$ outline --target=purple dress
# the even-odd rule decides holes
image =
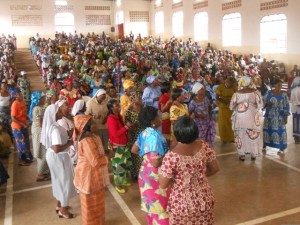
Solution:
[[[207,97],[206,96],[202,102],[197,102],[194,100],[191,101],[189,105],[189,110],[190,112],[194,112],[197,114],[204,114],[207,116],[203,119],[199,118],[195,118],[194,120],[196,123],[198,127],[199,131],[199,140],[202,140],[207,142],[211,148],[213,148],[215,135],[216,135],[215,123],[213,119],[210,117],[209,112],[209,105],[210,105],[209,101]]]

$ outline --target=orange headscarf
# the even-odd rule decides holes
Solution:
[[[74,128],[73,139],[74,141],[78,141],[78,136],[82,133],[84,128],[88,122],[92,117],[91,115],[78,115],[74,117]]]

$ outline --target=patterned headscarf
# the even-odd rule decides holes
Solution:
[[[29,113],[30,119],[32,122],[32,116],[34,107],[38,105],[41,98],[45,96],[43,92],[39,91],[36,91],[32,93],[31,96],[31,103]]]
[[[57,94],[57,92],[51,89],[47,91],[46,95],[47,101],[51,101],[50,100],[52,96]]]
[[[78,136],[82,134],[84,128],[88,122],[92,117],[91,115],[78,115],[74,117],[74,128],[73,139],[74,141],[78,141]]]
[[[251,77],[247,76],[243,76],[239,79],[238,84],[238,88],[241,89],[248,88],[252,85],[252,81]]]

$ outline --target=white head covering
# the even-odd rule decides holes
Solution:
[[[60,107],[66,102],[68,102],[64,99],[62,99],[58,100],[55,104],[56,105],[59,107]]]
[[[95,98],[101,95],[106,94],[106,91],[104,89],[100,89],[94,94],[93,98]]]
[[[197,82],[193,85],[192,89],[192,93],[195,94],[197,94],[199,90],[200,90],[205,87],[203,86],[205,85],[200,84],[202,83]]]
[[[72,115],[75,116],[76,116],[77,113],[81,110],[82,110],[82,107],[83,109],[85,103],[84,100],[83,100],[80,99],[76,101],[73,107],[72,111]]]
[[[156,76],[154,75],[150,75],[147,79],[146,77],[146,81],[148,84],[152,84],[153,82],[156,78]]]
[[[56,122],[56,114],[59,109],[58,105],[54,104],[50,104],[46,109],[44,114],[42,127],[41,136],[41,141],[40,141],[46,148],[47,149],[51,147],[52,145],[52,140],[51,131],[53,126]]]

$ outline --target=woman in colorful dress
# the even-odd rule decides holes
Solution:
[[[129,122],[132,124],[132,128],[128,132],[129,139],[128,144],[128,148],[131,149],[137,138],[139,134],[143,129],[138,117],[140,110],[141,112],[142,105],[141,96],[140,94],[136,92],[136,93],[132,94],[131,99],[132,103],[130,107],[126,110],[125,115],[125,123]],[[137,181],[138,179],[139,170],[142,162],[142,158],[139,155],[135,154],[131,154],[132,164],[131,170],[131,174],[132,180]]]
[[[264,101],[266,112],[265,111],[264,128],[263,130],[264,134],[264,147],[268,146],[279,149],[281,154],[287,147],[287,134],[286,130],[287,118],[289,114],[289,103],[287,94],[281,91],[282,85],[282,81],[276,78],[272,83],[273,89],[267,93],[264,97]]]
[[[132,128],[132,124],[128,121],[125,126],[122,117],[120,114],[120,105],[116,99],[112,99],[108,101],[107,107],[109,111],[109,115],[107,119],[107,124],[109,136],[109,143],[111,151],[113,151],[114,155],[111,159],[112,168],[113,168],[114,179],[115,189],[120,193],[125,193],[126,191],[124,187],[130,186],[129,180],[130,176],[130,169],[132,164],[131,159],[131,153],[127,146],[128,142],[128,136],[127,132]]]
[[[196,95],[190,103],[189,106],[189,112],[190,114],[194,114],[194,120],[196,123],[198,127],[199,131],[199,140],[201,140],[205,141],[209,144],[210,148],[213,148],[214,144],[214,140],[216,133],[215,125],[214,121],[211,117],[212,113],[211,110],[211,106],[209,100],[205,95],[206,91],[206,90],[205,86],[198,82],[194,84],[192,89],[192,93]]]
[[[81,97],[78,91],[78,90],[73,87],[72,79],[69,78],[64,81],[65,85],[65,88],[61,90],[59,94],[64,97],[66,98],[72,108],[76,101],[76,100]]]
[[[141,123],[146,129],[139,134],[137,140],[132,148],[132,152],[139,155],[143,160],[139,175],[139,182],[138,180],[141,196],[141,209],[145,212],[148,225],[158,224],[159,225],[169,225],[169,217],[166,211],[169,194],[169,189],[160,189],[158,181],[158,173],[162,160],[168,149],[168,146],[166,140],[163,135],[156,130],[161,125],[161,121],[155,108],[150,106],[147,106],[140,111],[139,118]]]
[[[123,83],[124,94],[120,97],[121,114],[124,118],[126,111],[131,104],[131,98],[130,98],[133,91],[134,83],[130,80],[125,80]]]
[[[30,106],[30,100],[31,95],[30,90],[30,80],[28,79],[25,71],[21,71],[20,74],[20,76],[17,81],[17,86],[19,87],[24,99],[24,101],[27,107],[28,110]]]
[[[46,150],[44,146],[40,143],[41,139],[42,123],[43,125],[44,108],[46,97],[42,92],[38,91],[32,93],[31,100],[31,104],[29,112],[29,115],[32,122],[31,131],[32,135],[33,157],[37,159],[37,174],[36,181],[44,181],[49,179],[50,172],[46,161]]]
[[[260,135],[261,127],[260,114],[259,110],[262,109],[263,105],[262,97],[257,89],[252,88],[252,79],[248,76],[244,76],[239,79],[238,86],[239,89],[233,96],[230,103],[230,108],[233,112],[232,119],[232,128],[234,132],[235,138],[235,142],[240,160],[243,161],[245,160],[245,154],[250,153],[251,155],[251,160],[255,160],[259,154],[260,142]]]
[[[225,83],[218,86],[215,91],[217,97],[217,103],[219,108],[218,117],[218,122],[219,134],[222,142],[225,144],[229,142],[234,142],[234,135],[232,129],[232,125],[231,120],[232,112],[229,107],[230,101],[234,93],[236,92],[237,88],[235,84],[236,82],[235,78],[231,77],[228,77],[225,81]]]
[[[8,90],[7,84],[6,82],[2,82],[1,84],[0,103],[0,121],[2,125],[6,132],[8,132],[12,139],[13,136],[11,126],[10,127],[11,119],[11,114],[10,110],[11,102],[11,97]]]
[[[182,90],[183,89],[174,88],[172,91],[172,100],[173,102],[171,107],[170,108],[170,120],[172,124],[171,127],[171,141],[174,141],[175,139],[173,131],[173,123],[180,117],[185,115],[189,115],[188,108],[186,104],[184,104],[185,96],[185,95]]]
[[[58,125],[57,121],[63,117],[62,112],[58,105],[54,104],[50,104],[45,111],[43,121],[41,137],[41,142],[47,150],[46,154],[46,158],[51,174],[52,189],[53,195],[56,200],[56,211],[59,217],[69,219],[74,218],[76,215],[69,212],[70,207],[69,202],[70,198],[76,196],[76,191],[73,182],[74,178],[73,171],[73,167],[71,159],[69,155],[69,147],[73,144],[73,140],[69,139],[68,134],[65,129]]]
[[[171,125],[170,116],[170,108],[173,102],[170,96],[171,96],[171,87],[170,83],[163,83],[163,84],[161,87],[161,92],[162,94],[160,98],[159,99],[158,107],[160,111],[162,114],[162,133],[165,137],[168,143],[170,142]]]
[[[174,123],[174,133],[178,143],[173,150],[168,152],[164,157],[159,175],[159,183],[161,188],[168,188],[172,182],[171,191],[168,203],[168,211],[170,218],[169,225],[197,225],[199,224],[214,225],[214,210],[215,198],[207,178],[208,177],[216,173],[219,169],[214,150],[211,149],[207,143],[201,140],[197,140],[199,136],[199,133],[197,125],[191,117],[183,116]]]
[[[16,94],[16,99],[13,103],[11,107],[11,115],[12,121],[11,125],[13,132],[14,137],[16,142],[16,146],[18,151],[18,155],[19,161],[18,165],[23,166],[29,166],[32,161],[33,158],[30,150],[30,146],[28,128],[28,122],[29,120],[27,112],[27,108],[25,102],[23,101],[23,97],[21,93]]]
[[[74,184],[78,191],[79,191],[81,207],[82,225],[105,225],[105,188],[109,183],[108,167],[107,166],[108,162],[101,139],[97,134],[98,129],[95,125],[95,123],[90,115],[77,115],[74,119],[75,128],[73,137],[74,141],[78,141],[78,161],[75,169]]]

